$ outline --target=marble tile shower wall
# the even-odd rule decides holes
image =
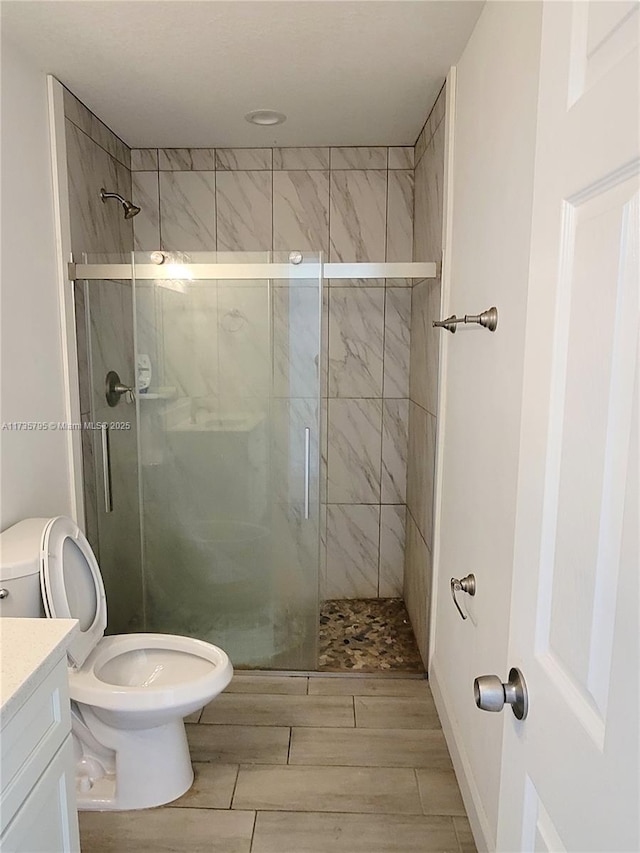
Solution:
[[[116,419],[131,422],[132,429],[111,432],[113,513],[105,516],[98,494],[96,470],[97,434],[86,429],[82,433],[84,498],[87,537],[99,558],[109,601],[109,630],[121,633],[142,627],[142,585],[137,475],[136,418],[135,407],[121,403],[117,410],[107,408],[103,391],[106,372],[115,369],[126,384],[134,382],[132,289],[130,282],[76,282],[75,299],[81,418],[83,422],[112,420],[115,412]],[[116,203],[103,204],[98,196],[101,186],[131,198],[130,149],[66,89],[64,95],[65,128],[72,253],[78,261],[85,252],[95,259],[126,260],[133,247],[132,221],[123,219],[121,206]]]
[[[432,329],[432,320],[437,319],[440,311],[441,282],[439,278],[416,282],[412,289],[411,363],[409,397],[409,438],[407,494],[407,523],[404,578],[404,598],[421,654],[426,666],[428,646],[433,530],[433,499],[437,411],[439,329]],[[443,191],[444,171],[445,91],[443,87],[416,144],[414,235],[414,261],[440,261],[442,252]]]
[[[283,250],[320,251],[332,261],[411,261],[413,254],[413,147],[368,147],[364,148],[144,149],[132,150],[133,201],[143,209],[134,221],[134,241],[136,250],[247,251]],[[323,548],[320,594],[325,598],[402,596],[404,563],[409,397],[411,281],[402,280],[332,281],[324,292],[322,423],[321,525]]]

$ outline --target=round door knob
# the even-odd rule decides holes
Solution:
[[[498,712],[503,709],[505,702],[505,694],[503,684],[498,676],[494,675],[486,675],[478,677],[474,681],[474,694],[477,707],[483,710],[494,712]]]
[[[513,712],[517,719],[521,720],[525,719],[528,713],[528,691],[524,677],[519,669],[513,667],[509,672],[509,679],[506,683],[502,683],[498,676],[492,675],[480,676],[474,680],[474,694],[477,707],[483,710],[494,712],[501,711],[506,703],[510,704]]]

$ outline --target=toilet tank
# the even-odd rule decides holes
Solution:
[[[0,617],[44,617],[40,588],[40,551],[44,530],[50,519],[36,518],[19,522],[0,534]]]

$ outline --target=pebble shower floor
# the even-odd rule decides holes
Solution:
[[[348,600],[330,600],[323,603],[320,614],[319,659],[319,669],[323,671],[340,671],[383,672],[387,671],[424,672],[424,667],[417,646],[404,602],[400,599],[352,599]]]

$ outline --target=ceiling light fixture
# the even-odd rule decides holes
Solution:
[[[249,122],[261,126],[271,126],[283,123],[286,119],[286,115],[276,111],[268,109],[260,109],[249,112],[245,115],[245,119]]]

